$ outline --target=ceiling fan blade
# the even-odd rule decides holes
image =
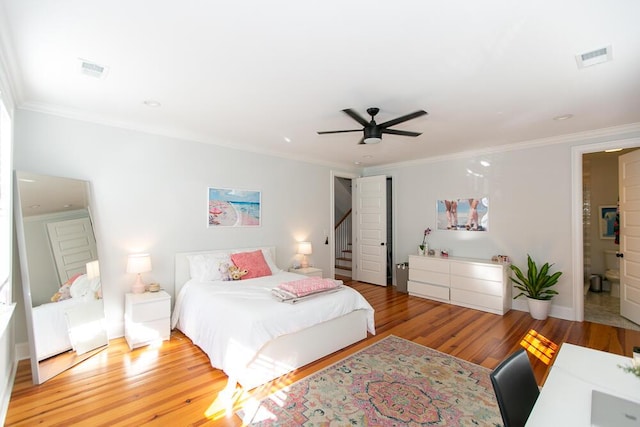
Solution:
[[[416,137],[421,135],[423,133],[409,131],[390,129],[383,129],[380,131],[384,134],[390,134],[406,136]]]
[[[419,110],[419,111],[414,112],[383,123],[378,125],[379,127],[383,128],[387,128],[398,124],[418,117],[428,114],[427,112],[423,110]]]
[[[362,137],[358,143],[358,145],[363,145],[365,144],[364,139],[364,137]]]
[[[330,134],[339,133],[358,132],[362,132],[362,129],[355,129],[353,130],[345,130],[327,131],[320,131],[316,132],[319,134]]]
[[[344,109],[343,112],[348,115],[359,123],[364,126],[368,126],[369,122],[355,111],[351,109]]]

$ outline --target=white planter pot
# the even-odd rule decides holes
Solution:
[[[548,316],[550,311],[551,304],[551,300],[540,300],[527,297],[530,315],[535,319],[541,320],[545,320]]]

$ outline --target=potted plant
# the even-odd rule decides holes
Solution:
[[[428,251],[427,235],[428,236],[431,232],[431,230],[432,229],[428,228],[424,230],[422,245],[421,243],[419,246],[419,255],[426,255]]]
[[[553,264],[545,263],[540,269],[528,254],[528,268],[526,276],[517,266],[512,264],[509,268],[514,272],[516,277],[510,277],[511,281],[515,283],[515,288],[522,291],[513,298],[515,299],[524,295],[527,299],[531,316],[535,319],[543,320],[547,318],[549,313],[551,300],[558,292],[552,289],[557,283],[563,272],[557,272],[549,275],[549,270]]]

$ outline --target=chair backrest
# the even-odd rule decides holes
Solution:
[[[539,391],[532,368],[531,367],[528,356],[524,349],[520,349],[501,362],[490,375],[491,380],[496,396],[505,427],[519,427],[524,426],[539,395]]]

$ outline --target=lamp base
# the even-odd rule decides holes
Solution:
[[[132,287],[132,292],[135,294],[139,294],[144,293],[146,289],[146,285],[141,281],[141,276],[142,275],[138,274],[137,279],[133,286]]]

